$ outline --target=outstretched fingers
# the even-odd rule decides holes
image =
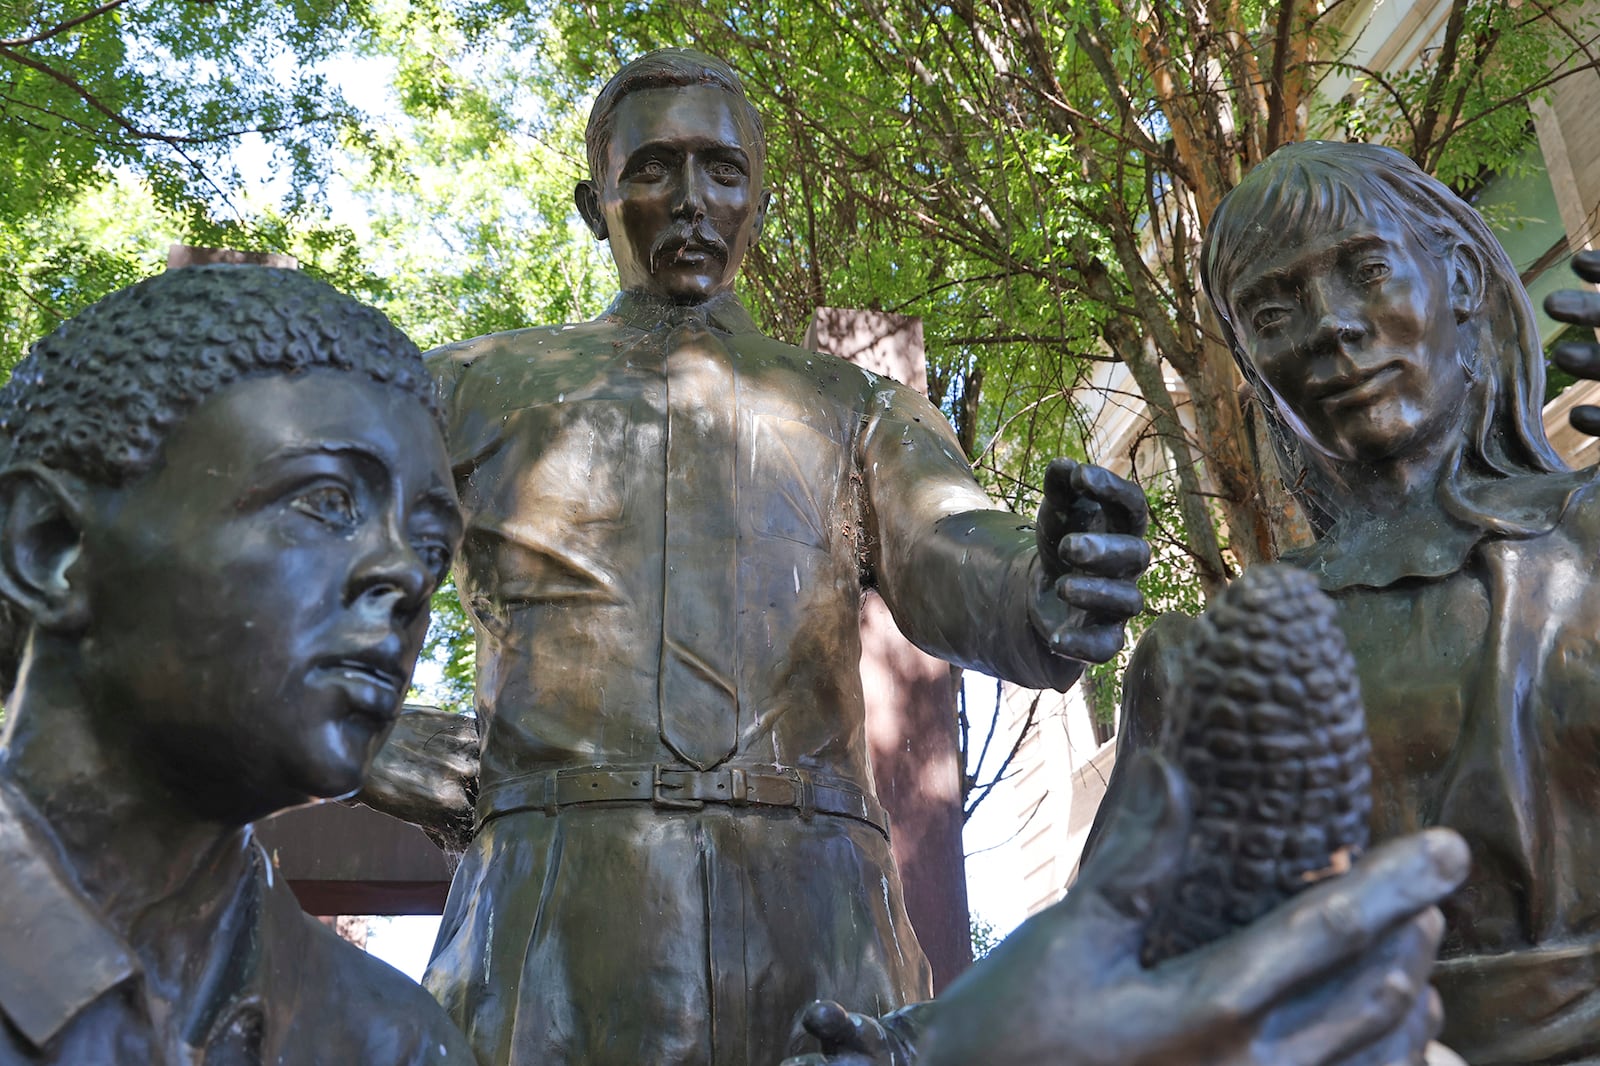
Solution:
[[[1547,296],[1544,305],[1547,314],[1559,321],[1583,327],[1600,328],[1600,292],[1561,289]],[[1579,378],[1600,380],[1600,344],[1591,338],[1566,340],[1556,345],[1551,351],[1552,362],[1559,368]],[[1580,432],[1590,436],[1600,436],[1600,408],[1585,405],[1574,408],[1569,415],[1570,424]],[[1573,257],[1573,266],[1576,273],[1586,281],[1600,282],[1600,252],[1582,252]]]
[[[1410,921],[1443,899],[1464,879],[1470,862],[1466,846],[1458,835],[1448,829],[1433,829],[1387,842],[1369,854],[1349,874],[1314,887],[1205,954],[1206,980],[1223,989],[1230,1011],[1241,1018],[1257,1015],[1303,983],[1326,978],[1357,958],[1397,925]]]
[[[1127,641],[1124,624],[1120,621],[1114,624],[1085,626],[1069,623],[1059,626],[1050,633],[1047,639],[1049,647],[1055,654],[1071,659],[1088,663],[1102,663],[1110,661],[1121,651]]]
[[[1549,294],[1544,301],[1545,312],[1559,321],[1575,325],[1592,327],[1600,326],[1600,293],[1581,290],[1559,290]]]
[[[1277,1011],[1265,1025],[1272,1062],[1310,1066],[1338,1063],[1342,1066],[1392,1066],[1420,1061],[1425,1047],[1437,1033],[1442,1020],[1437,997],[1427,981],[1445,925],[1439,911],[1430,909],[1383,937],[1364,957],[1348,964],[1349,973],[1330,984],[1312,987],[1301,999]]]
[[[1148,542],[1140,537],[1126,534],[1083,532],[1073,532],[1061,538],[1058,548],[1061,559],[1076,569],[1112,578],[1137,578],[1148,565],[1151,556]]]
[[[1056,585],[1057,595],[1068,605],[1096,615],[1125,619],[1138,614],[1143,608],[1143,598],[1136,585],[1132,581],[1085,575],[1069,574],[1058,579]]]
[[[1600,284],[1600,251],[1589,250],[1577,252],[1572,258],[1571,264],[1574,271],[1580,278],[1591,283]]]
[[[1078,498],[1091,500],[1099,506],[1104,516],[1106,531],[1141,537],[1145,534],[1148,524],[1148,508],[1144,493],[1137,485],[1101,467],[1089,464],[1076,464],[1070,475],[1071,486]]]

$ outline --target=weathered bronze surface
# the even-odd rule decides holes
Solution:
[[[907,921],[864,746],[857,611],[864,586],[878,589],[905,633],[929,652],[1036,687],[1063,687],[1121,646],[1123,621],[1141,605],[1133,580],[1147,562],[1142,494],[1102,470],[1063,462],[1051,471],[1040,528],[990,506],[943,417],[917,393],[836,359],[762,337],[730,289],[766,212],[761,124],[725,64],[693,53],[667,50],[628,65],[598,97],[589,128],[592,179],[577,187],[577,205],[597,238],[609,240],[624,291],[596,322],[479,337],[434,353],[468,528],[457,578],[478,633],[477,697],[483,744],[474,837],[459,871],[426,983],[461,1023],[484,1062],[721,1066],[776,1062],[796,1009],[819,995],[886,1010],[927,995],[928,970]],[[401,799],[417,760],[398,759],[372,800]]]
[[[1594,580],[1600,509],[1592,471],[1569,472],[1547,445],[1540,419],[1545,369],[1530,306],[1515,270],[1476,213],[1396,152],[1366,145],[1306,144],[1284,148],[1250,174],[1219,209],[1205,242],[1204,280],[1245,374],[1257,390],[1289,483],[1314,520],[1317,542],[1285,559],[1311,571],[1334,598],[1359,668],[1373,748],[1375,841],[1436,824],[1460,830],[1473,849],[1472,877],[1444,907],[1450,923],[1435,981],[1447,1009],[1444,1040],[1474,1064],[1594,1062],[1600,1051],[1600,773],[1593,706],[1600,695],[1595,636],[1600,630],[1600,584]],[[1182,679],[1173,668],[1190,633],[1176,621],[1159,627],[1137,650],[1125,689],[1124,755],[1151,742]],[[1551,310],[1593,325],[1593,298],[1570,293]]]
[[[459,522],[425,372],[415,348],[379,314],[296,272],[250,267],[205,267],[168,273],[107,297],[37,344],[0,395],[0,423],[8,450],[0,481],[0,589],[25,618],[27,642],[0,756],[0,1062],[61,1064],[471,1063],[464,1039],[421,988],[306,917],[246,824],[282,808],[355,791],[394,719],[427,624],[427,602],[459,539]]]

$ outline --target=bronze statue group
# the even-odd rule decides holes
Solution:
[[[665,49],[628,64],[595,101],[577,209],[617,262],[620,295],[595,322],[482,336],[422,356],[382,315],[295,271],[229,266],[176,269],[106,297],[36,344],[0,393],[0,590],[26,631],[0,759],[0,1064],[474,1064],[493,1066],[901,1066],[929,1064],[1383,1064],[1419,1062],[1437,1036],[1475,1065],[1600,1062],[1600,720],[1600,593],[1591,577],[1600,528],[1593,476],[1565,469],[1542,432],[1543,351],[1517,274],[1476,213],[1394,151],[1360,144],[1293,144],[1254,169],[1216,212],[1202,254],[1204,284],[1318,539],[1291,559],[1336,600],[1365,696],[1372,751],[1373,851],[1250,925],[1200,950],[1147,966],[1140,955],[1156,904],[1182,867],[1191,814],[1173,763],[1153,750],[1182,688],[1188,621],[1165,619],[1134,653],[1116,772],[1076,885],[937,999],[906,914],[865,750],[858,611],[863,588],[877,589],[907,636],[934,655],[1030,686],[1063,688],[1119,651],[1148,558],[1143,494],[1101,468],[1057,461],[1035,523],[991,507],[942,416],[915,391],[759,334],[732,287],[766,213],[764,130],[731,69],[695,52]],[[465,846],[423,990],[305,917],[251,834],[250,823],[289,806],[355,794]],[[478,640],[476,722],[401,709],[436,587],[452,567]],[[1600,296],[1563,293],[1549,310],[1576,325],[1600,325]],[[1575,374],[1600,377],[1600,348],[1579,343],[1562,354]],[[472,758],[417,738],[466,729]],[[1579,274],[1600,279],[1600,257],[1577,257]]]

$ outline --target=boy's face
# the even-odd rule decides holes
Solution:
[[[103,718],[202,816],[245,821],[315,798],[344,795],[358,788],[399,711],[427,627],[429,598],[447,570],[462,531],[443,441],[427,410],[411,395],[352,374],[321,370],[298,376],[248,379],[209,397],[167,440],[159,468],[107,498],[84,535],[89,624],[82,646],[91,697]]]

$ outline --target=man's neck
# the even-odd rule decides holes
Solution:
[[[614,320],[639,329],[652,329],[664,324],[692,317],[698,318],[713,328],[732,334],[756,331],[756,327],[748,312],[731,289],[721,291],[702,301],[685,304],[675,302],[648,291],[632,290],[620,293],[602,314],[601,318]]]

